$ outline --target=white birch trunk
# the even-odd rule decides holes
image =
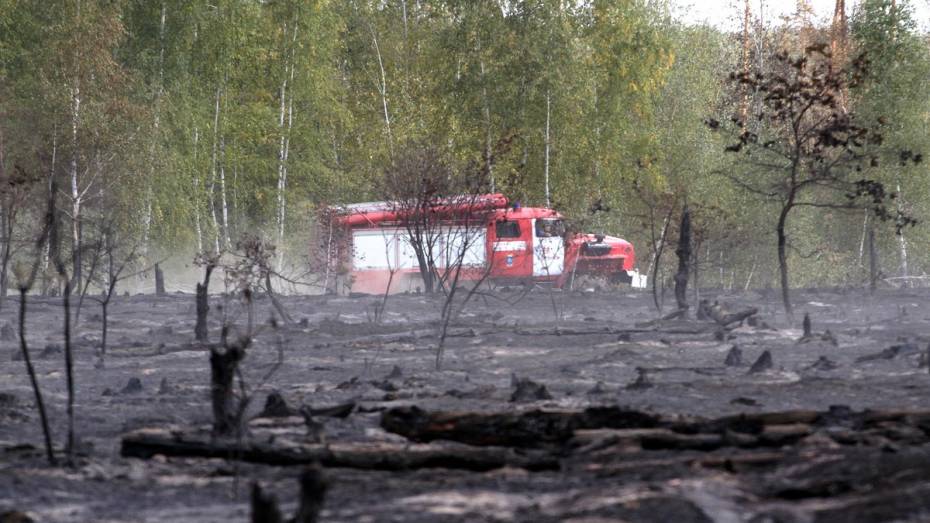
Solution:
[[[79,187],[77,159],[78,152],[78,134],[81,100],[81,96],[79,83],[76,79],[72,92],[71,122],[72,128],[72,146],[69,173],[71,193],[72,218],[71,223],[73,274],[74,284],[71,289],[79,288],[81,283],[81,229],[80,225],[81,213],[81,196]]]
[[[389,151],[392,159],[394,155],[393,137],[388,107],[388,103],[386,81],[386,77],[381,53],[377,38],[373,28],[369,21],[369,28],[373,42],[373,46],[375,50],[379,66],[380,74],[380,78],[379,91],[381,96],[386,130],[388,137]]]
[[[203,252],[203,235],[201,221],[200,207],[201,203],[200,198],[201,191],[200,176],[195,167],[193,180],[193,203],[195,218],[195,230],[197,238],[197,253]],[[197,165],[197,161],[199,145],[199,129],[195,127],[193,141],[194,149],[194,153],[193,157],[195,166]]]
[[[208,191],[211,217],[214,230],[214,246],[216,254],[220,252],[220,226],[217,217],[215,197],[214,193],[217,179],[217,157],[218,135],[218,129],[220,105],[220,89],[217,88],[215,96],[215,110],[213,126],[213,138],[211,168],[211,178]]]
[[[908,243],[903,228],[898,236],[899,249],[900,267],[901,276],[905,278],[909,277],[908,258]],[[896,200],[897,209],[899,213],[902,212],[902,199],[900,181],[896,185],[896,189],[898,196]],[[907,281],[905,279],[905,285],[907,285]]]
[[[53,187],[53,179],[55,175],[57,164],[57,125],[53,125],[53,139],[52,150],[51,167],[48,176],[48,181],[47,188],[50,194]],[[46,285],[47,280],[45,276],[48,274],[50,259],[50,241],[46,240],[43,250],[42,259],[43,281],[43,296],[47,290]]]
[[[166,3],[162,0],[159,27],[159,59],[158,82],[156,88],[153,121],[153,139],[150,152],[150,174],[146,183],[143,220],[143,236],[141,248],[141,255],[147,258],[153,210],[153,185],[156,174],[156,142],[159,138],[160,118],[160,105],[164,87],[164,38],[166,22]]]
[[[296,67],[294,55],[298,33],[298,25],[295,19],[290,51],[287,55],[287,60],[285,64],[285,76],[281,83],[280,96],[279,118],[278,123],[280,131],[279,156],[277,194],[277,201],[278,207],[276,216],[278,239],[278,271],[283,270],[284,258],[284,241],[286,210],[287,164],[289,153],[289,142],[293,119],[293,85]],[[285,127],[285,100],[287,100],[287,118]]]
[[[225,175],[226,154],[225,136],[221,134],[220,145],[221,159],[219,169],[220,196],[221,202],[222,229],[224,244],[227,249],[231,247],[231,242],[229,230],[228,204]]]
[[[487,89],[485,81],[485,65],[483,59],[480,55],[482,47],[479,39],[477,43],[478,45],[480,76],[482,87],[483,111],[485,119],[486,134],[485,139],[485,161],[488,171],[490,183],[490,189],[492,193],[496,191],[496,186],[491,157],[491,125],[490,112]]]
[[[858,255],[858,263],[861,268],[863,266],[862,261],[864,256],[864,252],[867,233],[867,227],[869,219],[869,212],[866,208],[864,211],[864,217]]]
[[[551,112],[550,93],[547,88],[546,95],[546,114],[545,137],[545,151],[544,166],[545,192],[546,206],[551,207],[549,175],[550,157],[550,116]]]

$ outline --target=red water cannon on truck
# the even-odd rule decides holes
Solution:
[[[523,207],[517,203],[511,204],[503,194],[488,194],[470,198],[438,200],[429,207],[432,230],[431,248],[435,251],[436,268],[441,271],[457,262],[462,269],[459,281],[487,281],[501,285],[546,283],[558,288],[574,285],[576,278],[595,275],[616,282],[630,283],[639,278],[634,269],[636,260],[633,246],[624,239],[598,234],[568,233],[563,216],[553,209],[542,207]],[[350,292],[377,294],[414,291],[421,287],[420,266],[411,238],[410,220],[416,211],[395,202],[373,202],[348,205],[331,209],[331,227],[339,230],[343,245],[332,259],[340,265]]]

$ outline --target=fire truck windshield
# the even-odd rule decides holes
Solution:
[[[563,236],[565,232],[565,227],[562,219],[536,219],[535,230],[536,237],[556,237]]]

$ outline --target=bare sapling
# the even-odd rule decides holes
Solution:
[[[102,364],[106,355],[108,339],[109,306],[115,293],[118,282],[134,275],[125,274],[125,270],[138,260],[137,249],[135,245],[127,246],[122,246],[114,223],[110,222],[104,229],[101,243],[104,269],[102,279],[98,282],[103,290],[100,296],[94,298],[101,307],[101,325],[100,360]]]
[[[28,268],[22,265],[17,268],[17,285],[19,293],[19,309],[18,320],[20,348],[34,395],[42,429],[46,455],[49,465],[53,466],[57,465],[52,443],[52,438],[44,401],[41,389],[28,347],[26,332],[27,302],[27,295],[35,283],[40,267],[43,252],[48,242],[55,218],[54,196],[57,190],[53,180],[49,187],[48,202],[43,226],[35,241],[31,264]]]
[[[446,291],[440,317],[440,329],[435,362],[436,370],[441,370],[449,327],[453,319],[458,316],[468,303],[476,294],[491,272],[493,259],[489,257],[483,267],[476,267],[468,260],[476,246],[483,249],[483,236],[479,235],[486,219],[484,213],[474,211],[477,203],[477,191],[468,204],[462,226],[455,234],[459,237],[450,242],[452,249],[448,254],[448,261],[444,275],[447,279],[443,287]],[[467,272],[469,288],[464,297],[457,305],[455,301],[457,292],[461,286],[460,281]]]
[[[272,264],[276,257],[276,247],[256,236],[244,235],[236,241],[235,250],[227,254],[232,260],[222,266],[228,282],[232,282],[240,292],[254,292],[254,290],[263,290],[281,319],[287,325],[293,325],[294,321],[276,295],[272,283],[272,276],[278,277],[278,273],[272,268]]]
[[[275,258],[274,247],[264,244],[260,239],[253,237],[244,237],[236,242],[235,250],[228,253],[229,262],[214,265],[222,267],[228,285],[239,295],[244,306],[247,318],[245,334],[233,336],[233,326],[229,320],[223,324],[220,346],[211,347],[210,355],[211,377],[211,396],[214,419],[213,430],[215,436],[234,436],[241,442],[244,417],[256,390],[260,389],[283,364],[283,343],[278,339],[278,359],[258,381],[258,385],[252,389],[248,384],[240,365],[259,330],[255,328],[254,313],[254,303],[255,289],[264,286],[266,291],[270,288],[271,263]],[[273,318],[267,325],[277,329],[278,322]],[[277,309],[284,310],[279,303]]]
[[[400,239],[397,235],[389,236],[387,230],[382,230],[382,236],[385,247],[385,258],[387,262],[388,280],[384,291],[378,302],[373,305],[373,318],[374,323],[381,323],[387,304],[398,268],[397,263],[392,263],[392,250],[397,248],[397,245]]]
[[[489,188],[490,175],[494,159],[509,147],[510,139],[504,137],[497,145],[493,154],[487,155],[483,165],[472,165],[456,168],[439,147],[426,143],[412,143],[397,154],[391,164],[385,171],[383,181],[383,192],[398,220],[403,239],[413,251],[425,293],[430,296],[438,292],[443,293],[436,354],[436,369],[441,368],[449,325],[490,274],[490,260],[480,262],[476,253],[483,251],[481,234],[488,218],[483,199]],[[467,280],[471,288],[461,301],[456,301],[460,284]]]

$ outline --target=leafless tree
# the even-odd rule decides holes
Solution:
[[[488,218],[487,193],[489,186],[489,166],[471,165],[456,169],[437,147],[427,144],[411,144],[399,152],[385,173],[383,193],[390,204],[404,235],[403,239],[413,250],[426,293],[431,295],[439,291],[444,295],[441,309],[439,337],[436,354],[436,368],[441,368],[449,325],[458,312],[475,295],[477,288],[489,277],[491,260],[483,260],[484,246],[484,233]],[[463,296],[459,296],[460,287],[467,280],[471,289]]]

